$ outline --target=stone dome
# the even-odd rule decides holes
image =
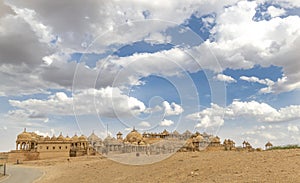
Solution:
[[[17,140],[30,140],[32,138],[30,133],[29,133],[25,131],[23,132],[17,136]]]
[[[66,141],[71,141],[72,139],[67,135],[65,138]]]
[[[61,133],[57,138],[57,140],[62,141],[66,140],[65,139]]]
[[[205,139],[200,135],[197,135],[197,136],[193,138],[193,142],[201,142]]]
[[[138,131],[134,129],[126,136],[125,141],[127,142],[134,143],[134,142],[138,143],[142,141],[143,137],[142,136],[139,132],[136,132]]]
[[[169,135],[169,132],[165,129],[162,133],[162,135]]]
[[[216,137],[211,138],[211,142],[214,143],[220,143],[220,139],[217,135]]]
[[[189,148],[194,148],[193,141],[193,139],[188,139],[184,145],[184,147]]]
[[[18,135],[17,136],[17,140],[31,140],[32,139],[32,135],[30,133],[26,132],[26,128],[24,128],[24,131]]]
[[[173,133],[173,135],[178,136],[181,134],[179,132],[175,130]]]
[[[204,140],[204,137],[202,135],[198,135],[196,138],[198,142],[199,140],[199,142]]]
[[[113,139],[109,134],[104,140],[103,142],[106,144],[108,144],[112,142]]]
[[[78,141],[79,140],[77,135],[75,134],[72,138],[73,141]]]
[[[38,135],[34,132],[29,132],[30,136],[31,136],[31,140],[38,140],[39,139],[39,135]]]
[[[79,141],[87,141],[87,137],[83,135],[82,134],[79,138],[78,137]]]
[[[51,140],[49,136],[47,136],[43,139],[46,141],[47,141]]]
[[[53,136],[51,137],[51,141],[56,141],[57,139],[53,133]]]
[[[112,140],[112,138],[109,134],[104,140],[104,141],[111,140]]]
[[[100,139],[94,132],[88,137],[88,141],[93,141],[93,142],[101,140]]]
[[[185,136],[191,136],[193,134],[188,130],[187,130],[182,134]]]
[[[269,147],[273,146],[273,144],[269,142],[268,141],[265,145],[265,147]]]
[[[197,136],[202,134],[201,133],[197,131],[196,131],[195,135]]]

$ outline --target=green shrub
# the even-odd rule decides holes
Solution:
[[[293,145],[279,146],[274,146],[267,150],[277,150],[280,149],[278,150],[283,149],[296,149],[300,148],[300,146],[299,145],[295,145],[291,144]]]

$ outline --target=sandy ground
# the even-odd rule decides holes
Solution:
[[[40,183],[61,182],[67,183],[82,182],[115,182],[113,183],[121,182],[300,182],[300,149],[295,150],[278,150],[258,152],[239,152],[229,151],[207,152],[200,152],[178,153],[165,160],[152,164],[139,166],[127,165],[121,164],[100,156],[94,157],[86,157],[72,158],[69,163],[66,158],[47,161],[39,161],[25,162],[28,165],[42,168],[46,173],[38,182]]]

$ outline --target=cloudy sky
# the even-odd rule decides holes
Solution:
[[[247,1],[235,0],[221,1],[217,0],[165,1],[121,1],[64,1],[46,1],[42,0],[18,1],[13,0],[7,1],[0,0],[0,151],[6,151],[14,148],[16,135],[26,129],[44,135],[59,135],[60,131],[65,135],[84,134],[88,135],[93,131],[103,138],[109,133],[113,135],[120,131],[126,134],[134,127],[143,132],[158,132],[163,130],[184,132],[186,130],[204,132],[235,140],[239,146],[244,139],[256,147],[262,147],[269,140],[275,145],[300,144],[300,61],[300,0],[265,0]]]

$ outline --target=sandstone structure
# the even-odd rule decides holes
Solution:
[[[148,133],[144,132],[143,134],[139,133],[134,127],[133,130],[124,138],[121,136],[124,135],[120,132],[116,133],[116,138],[109,136],[109,135],[103,140],[93,133],[88,137],[89,144],[97,151],[102,154],[117,153],[133,153],[131,152],[144,153],[150,155],[152,154],[171,153],[178,151],[189,151],[212,150],[235,150],[235,143],[229,139],[225,140],[222,145],[219,136],[208,135],[207,133],[200,134],[199,132],[193,133],[187,130],[181,134],[176,131],[170,133],[166,130],[160,133]]]
[[[188,130],[181,134],[177,131],[169,132],[165,130],[160,133],[140,133],[135,128],[123,138],[123,134],[119,131],[116,135],[116,138],[109,135],[103,140],[93,132],[88,138],[83,135],[77,137],[76,133],[73,137],[66,136],[65,138],[61,133],[57,138],[54,134],[52,137],[39,135],[33,132],[28,132],[25,130],[17,136],[16,145],[16,149],[8,153],[8,161],[13,162],[17,162],[27,160],[33,160],[54,158],[61,157],[72,157],[88,155],[93,155],[97,153],[105,154],[134,153],[143,153],[150,155],[173,153],[179,151],[190,151],[213,150],[235,150],[235,142],[229,139],[224,140],[223,144],[218,136],[209,135],[205,132],[202,134],[198,132],[193,133]],[[244,142],[243,145],[248,148],[251,147],[249,143]]]
[[[271,142],[267,142],[265,145],[265,150],[267,150],[273,147],[273,144]]]
[[[48,136],[44,137],[33,132],[27,132],[25,128],[24,131],[17,136],[16,145],[16,150],[11,151],[8,157],[8,161],[14,162],[26,160],[46,159],[50,158],[63,157],[82,156],[89,153],[89,149],[88,142],[87,138],[82,134],[79,138],[76,134],[71,138],[67,136],[65,138],[61,133],[57,138],[54,134],[51,138]]]

